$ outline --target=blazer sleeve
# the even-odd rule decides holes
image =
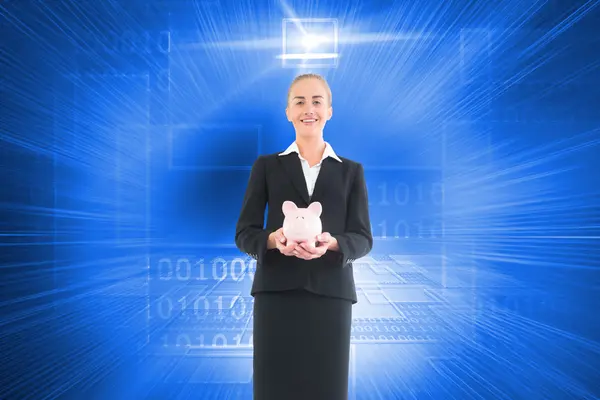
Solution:
[[[244,196],[239,218],[236,225],[235,242],[238,249],[247,254],[261,263],[263,258],[267,251],[267,242],[270,231],[264,229],[264,217],[268,197],[267,192],[265,160],[263,156],[259,156],[252,166],[247,188]]]
[[[373,236],[372,236],[368,202],[368,195],[363,166],[359,163],[356,169],[349,199],[345,232],[341,234],[337,234],[331,235],[338,240],[339,251],[343,257],[342,266],[346,266],[353,261],[366,255],[371,251],[373,244]]]

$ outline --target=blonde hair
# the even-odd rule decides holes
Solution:
[[[330,88],[325,78],[318,74],[314,73],[307,73],[296,76],[290,85],[288,92],[287,99],[287,103],[289,103],[289,99],[291,94],[292,86],[299,81],[306,79],[316,79],[322,82],[325,87],[329,97],[329,106],[333,105],[332,104],[332,93]]]

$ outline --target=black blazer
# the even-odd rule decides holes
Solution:
[[[298,153],[294,152],[283,156],[273,154],[259,156],[252,167],[239,218],[236,226],[235,243],[240,250],[257,260],[257,266],[250,295],[265,291],[278,291],[294,289],[305,289],[318,294],[346,299],[356,303],[357,299],[352,264],[355,259],[365,256],[371,251],[373,243],[368,205],[368,197],[363,167],[360,163],[341,157],[342,162],[329,157],[323,160],[312,197],[309,197]],[[278,249],[267,249],[267,241],[269,234],[282,227],[284,216],[281,205],[287,200],[293,201],[299,208],[307,207],[311,202],[319,201],[323,208],[321,219],[324,232],[328,232],[338,240],[339,251],[328,250],[321,258],[306,260],[281,254]],[[265,228],[265,210],[266,206],[268,210]]]

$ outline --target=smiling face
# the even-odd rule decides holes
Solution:
[[[293,124],[297,134],[306,137],[321,136],[325,125],[332,115],[331,99],[326,85],[318,79],[314,78],[305,78],[294,83],[290,90],[286,112],[288,120]]]

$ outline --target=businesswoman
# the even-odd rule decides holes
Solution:
[[[353,272],[353,261],[369,253],[373,244],[364,171],[360,163],[338,156],[323,138],[323,128],[332,115],[331,92],[326,81],[317,74],[303,74],[294,79],[289,89],[286,114],[295,129],[296,139],[285,151],[258,157],[252,168],[236,229],[235,241],[238,248],[258,261],[251,292],[253,298],[254,400],[345,400],[348,396],[348,380],[352,307],[357,301]],[[316,200],[322,204],[322,232],[314,246],[289,240],[282,233],[283,218],[282,203],[288,199],[303,209]],[[267,222],[264,227],[264,213],[268,204]]]

